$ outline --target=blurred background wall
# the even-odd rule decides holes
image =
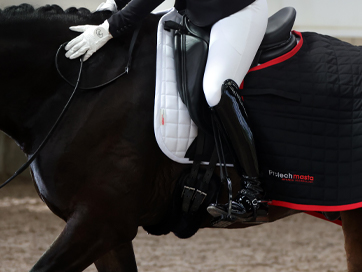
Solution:
[[[298,13],[294,29],[301,31],[313,31],[334,36],[357,45],[362,45],[362,17],[360,13],[362,9],[362,0],[317,0],[268,0],[270,16],[284,6],[291,6],[295,7]],[[24,155],[13,141],[0,132],[0,181],[14,173],[17,169],[26,159]],[[103,1],[95,0],[24,0],[1,0],[0,5],[0,9],[12,5],[17,5],[25,2],[33,5],[37,7],[47,4],[57,4],[64,8],[73,6],[78,7],[85,7],[94,10]],[[175,2],[172,0],[167,0],[155,10],[163,10],[172,7]],[[29,171],[21,175],[25,178],[29,177]]]

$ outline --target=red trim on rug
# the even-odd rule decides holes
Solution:
[[[356,209],[362,207],[362,202],[352,204],[333,206],[313,205],[308,205],[291,203],[282,201],[274,200],[273,200],[268,203],[269,205],[278,206],[284,207],[297,210],[306,211],[322,211],[326,212],[343,211]]]
[[[340,226],[342,226],[342,221],[339,219],[333,221],[326,219],[324,215],[320,213],[316,212],[305,212],[306,214],[322,219],[327,221],[330,222],[334,223]]]
[[[291,58],[292,57],[299,51],[303,44],[303,37],[301,32],[296,31],[292,31],[292,33],[298,36],[299,36],[300,40],[296,47],[287,53],[279,57],[262,64],[252,68],[248,71],[248,73],[250,72],[259,70],[275,65],[285,61]],[[243,89],[244,87],[244,79],[240,86],[240,89]]]
[[[279,57],[262,64],[254,67],[249,70],[248,72],[250,72],[263,69],[270,66],[278,64],[287,60],[294,56],[300,49],[302,47],[303,43],[303,38],[301,33],[297,31],[292,31],[292,33],[300,37],[300,40],[296,47],[287,53]]]

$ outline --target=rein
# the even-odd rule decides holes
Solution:
[[[122,76],[129,73],[130,67],[131,67],[132,57],[133,50],[141,27],[140,24],[135,30],[132,37],[128,54],[128,61],[124,72],[107,82],[97,86],[86,88],[80,88],[78,87],[80,80],[82,72],[83,66],[83,55],[80,59],[80,66],[77,80],[75,84],[73,84],[66,79],[61,73],[58,66],[58,56],[60,51],[68,42],[62,44],[57,51],[55,58],[55,63],[57,71],[60,76],[64,80],[69,84],[74,87],[74,89],[71,95],[57,119],[42,142],[34,153],[28,160],[28,161],[21,166],[13,175],[2,184],[0,185],[0,189],[5,186],[18,176],[31,165],[32,162],[36,159],[40,152],[48,141],[56,128],[60,122],[65,113],[68,109],[71,102],[76,93],[77,89],[81,89],[86,90],[95,89],[103,87],[113,82]]]

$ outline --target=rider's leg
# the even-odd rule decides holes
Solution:
[[[267,0],[256,0],[254,3],[240,11],[215,23],[211,29],[209,51],[204,77],[203,86],[207,102],[210,107],[216,106],[219,102],[221,98],[221,86],[226,79],[231,79],[240,85],[248,71],[264,36],[267,25],[268,17],[267,8]]]
[[[253,213],[255,206],[250,205],[251,201],[260,197],[261,188],[258,179],[259,173],[257,159],[254,145],[253,136],[249,128],[245,111],[241,100],[236,91],[247,73],[253,60],[264,35],[266,29],[268,16],[267,11],[267,4],[266,0],[257,0],[247,8],[217,22],[212,28],[211,32],[209,53],[204,78],[204,90],[206,99],[209,105],[217,117],[235,153],[237,161],[244,171],[243,181],[246,188],[239,193],[233,204],[233,215],[243,218],[249,218]],[[212,206],[211,211],[215,215],[218,207]]]

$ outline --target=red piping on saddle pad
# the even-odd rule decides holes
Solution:
[[[268,203],[269,205],[280,206],[303,211],[322,211],[326,212],[343,211],[351,210],[355,209],[360,208],[362,207],[362,202],[355,203],[351,204],[334,206],[315,205],[297,204],[283,201],[273,200]]]
[[[302,33],[301,33],[297,31],[292,31],[293,34],[298,36],[300,39],[299,43],[297,45],[294,49],[287,53],[279,57],[262,64],[252,68],[248,71],[248,73],[259,70],[278,64],[287,60],[294,56],[300,49],[301,48],[303,44],[303,40]],[[240,86],[240,89],[243,89],[244,85],[244,81],[243,81]]]
[[[325,217],[317,212],[319,212],[323,211],[324,212],[345,211],[350,210],[357,209],[362,207],[362,202],[355,203],[351,204],[334,206],[311,205],[305,205],[292,203],[281,201],[275,200],[271,200],[273,201],[268,202],[269,205],[278,206],[289,208],[291,209],[304,211],[308,214],[328,221]],[[329,221],[340,225],[342,225],[342,223],[339,219],[334,221]]]
[[[278,64],[287,60],[294,56],[300,49],[302,47],[303,43],[303,38],[301,33],[296,31],[292,31],[293,34],[299,36],[300,40],[295,48],[293,49],[287,53],[279,57],[262,64],[254,67],[249,70],[248,73],[254,71],[259,70]]]
[[[321,219],[334,223],[340,226],[342,226],[342,221],[339,219],[332,221],[329,220],[325,218],[326,217],[322,214],[317,212],[304,212],[307,214],[318,218]]]

